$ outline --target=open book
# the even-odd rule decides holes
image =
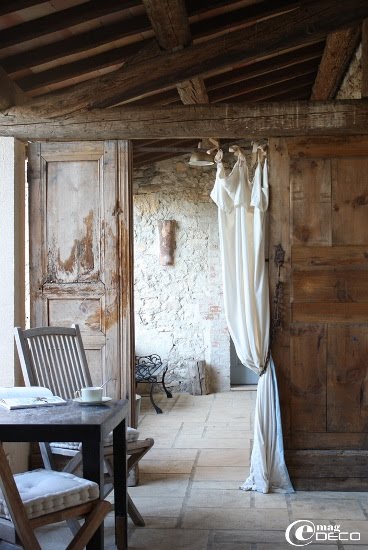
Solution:
[[[6,398],[0,399],[0,405],[10,410],[23,408],[27,408],[58,405],[62,405],[67,403],[67,401],[58,396],[49,396],[47,397],[16,397]]]

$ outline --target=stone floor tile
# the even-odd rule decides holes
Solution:
[[[224,489],[226,490],[230,489],[231,490],[236,490],[240,492],[239,486],[245,479],[246,475],[241,481],[237,480],[236,481],[232,480],[222,481],[212,481],[208,480],[204,481],[193,481],[192,487],[196,489],[206,489],[215,491]],[[243,492],[245,491],[240,491]]]
[[[287,511],[283,510],[267,510],[267,514],[262,513],[258,510],[246,508],[232,508],[224,509],[220,507],[218,508],[187,508],[184,514],[183,527],[191,529],[242,529],[246,530],[279,529],[286,529],[290,522]]]
[[[285,539],[285,542],[280,544],[268,543],[270,544],[264,543],[257,543],[257,550],[292,550],[293,548]],[[310,550],[338,550],[338,544],[317,544],[313,543],[308,546],[303,546],[300,548],[306,548]],[[344,549],[346,548],[344,545]]]
[[[189,475],[185,474],[149,474],[143,473],[140,476],[140,482],[138,486],[129,488],[129,492],[133,498],[136,496],[141,496],[164,495],[168,497],[177,497],[185,495],[189,481]]]
[[[250,457],[249,449],[202,449],[200,451],[198,462],[198,466],[234,466],[243,467],[249,465]]]
[[[167,529],[166,530],[141,528],[135,530],[130,540],[129,550],[173,550],[174,547],[177,550],[207,550],[208,530],[203,530],[175,529],[176,530]]]
[[[184,461],[176,460],[178,461],[154,460],[147,460],[143,462],[142,461],[140,467],[140,471],[146,473],[167,473],[172,474],[177,473],[186,474],[190,474],[193,466],[194,460],[190,461]]]
[[[304,501],[300,500],[294,500],[291,494],[291,508],[293,516],[296,519],[304,518],[313,519],[323,519],[338,520],[342,519],[359,520],[364,520],[365,518],[364,514],[358,502],[352,500],[338,499],[340,500],[324,499],[320,498],[315,500],[311,497]]]
[[[150,517],[178,517],[180,513],[183,503],[183,496],[179,497],[169,497],[163,498],[161,494],[160,496],[138,497],[134,497],[134,503],[143,517],[149,516]]]
[[[156,449],[155,445],[142,459],[140,465],[146,461],[156,460],[175,461],[181,460],[193,462],[197,455],[198,451],[195,449]]]
[[[167,529],[175,529],[178,521],[177,517],[150,516],[146,514],[144,514],[145,527],[147,528],[162,529],[160,528]],[[137,527],[133,523],[129,517],[129,532]],[[133,501],[136,502],[136,499]]]
[[[250,529],[248,530],[215,530],[213,533],[213,540],[214,544],[223,545],[230,543],[246,544],[249,543],[258,543],[283,544],[285,542],[285,530],[271,530],[263,529],[262,531]]]
[[[267,494],[263,494],[256,492],[254,494],[255,503],[255,507],[260,509],[277,508],[277,509],[282,508],[287,508],[287,505],[285,495],[281,494],[273,493]]]
[[[250,544],[238,543],[234,542],[230,542],[228,543],[214,544],[211,546],[211,550],[252,550],[252,545]]]
[[[175,442],[174,448],[199,448],[197,449],[211,448],[215,449],[219,448],[223,448],[228,449],[228,448],[239,449],[249,449],[250,445],[249,440],[234,439],[218,438],[201,438],[194,436],[179,436]]]
[[[249,474],[249,467],[231,467],[227,466],[205,467],[201,467],[197,466],[194,476],[194,481],[225,481],[230,480],[242,482]]]
[[[223,507],[224,508],[250,508],[250,493],[245,493],[244,491],[228,490],[217,490],[215,496],[212,489],[200,489],[192,488],[189,496],[186,501],[186,506],[189,508]]]

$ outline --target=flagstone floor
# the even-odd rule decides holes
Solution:
[[[249,472],[249,465],[253,417],[256,395],[256,391],[233,391],[209,396],[176,395],[171,399],[159,395],[157,402],[164,411],[163,415],[157,415],[151,405],[148,397],[142,399],[139,429],[141,437],[154,437],[155,445],[141,462],[139,486],[128,489],[146,524],[144,528],[136,527],[129,521],[129,548],[133,550],[287,550],[293,548],[285,539],[285,530],[291,522],[301,519],[307,519],[319,524],[339,524],[345,533],[360,532],[361,542],[334,541],[315,543],[305,546],[314,550],[349,550],[368,549],[368,493],[324,492],[298,492],[292,495],[272,494],[264,495],[257,493],[239,491],[239,484],[245,480]],[[68,530],[64,527],[40,532],[41,547],[45,550],[58,550],[65,547]],[[106,550],[114,550],[113,518],[111,514],[105,523]]]

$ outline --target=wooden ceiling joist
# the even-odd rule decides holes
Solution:
[[[300,8],[282,16],[263,21],[248,29],[248,32],[236,31],[200,44],[191,46],[175,52],[163,52],[160,56],[124,67],[108,75],[75,86],[69,90],[38,97],[32,103],[35,107],[40,106],[54,115],[65,114],[87,108],[107,107],[138,96],[174,85],[184,80],[189,80],[194,77],[206,75],[212,70],[224,68],[246,60],[256,60],[272,52],[277,53],[298,45],[314,43],[342,27],[356,24],[368,15],[368,3],[364,0],[327,0],[322,3],[314,0],[307,5],[302,4]]]
[[[224,138],[265,137],[263,136],[332,135],[365,134],[368,124],[368,102],[364,100],[349,100],[329,102],[278,102],[268,103],[196,105],[172,107],[120,107],[109,109],[86,110],[69,116],[51,114],[41,108],[33,109],[27,106],[15,107],[0,116],[0,135],[16,137],[23,140],[33,139],[40,140],[81,140],[132,139],[197,138],[217,136]]]
[[[10,79],[4,70],[0,66],[0,110],[4,110],[10,107],[15,105],[27,103],[29,98],[25,92],[14,82]]]
[[[311,100],[328,100],[334,98],[345,75],[353,54],[358,44],[361,34],[360,27],[355,27],[332,33],[327,37],[325,49],[320,64],[318,72],[311,96]]]
[[[142,0],[152,25],[157,40],[160,46],[165,50],[172,51],[176,49],[189,46],[192,41],[187,12],[186,14],[185,0]],[[197,76],[182,82],[177,85],[177,90],[181,99],[183,104],[195,104],[208,103],[209,101],[204,82],[201,77]]]

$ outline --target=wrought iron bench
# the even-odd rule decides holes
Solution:
[[[168,364],[164,365],[159,355],[155,354],[147,356],[135,356],[135,380],[136,384],[141,383],[146,383],[150,384],[150,400],[158,415],[162,413],[162,409],[155,404],[153,397],[154,384],[161,384],[168,398],[172,398],[172,394],[165,385],[165,376],[168,370]]]

